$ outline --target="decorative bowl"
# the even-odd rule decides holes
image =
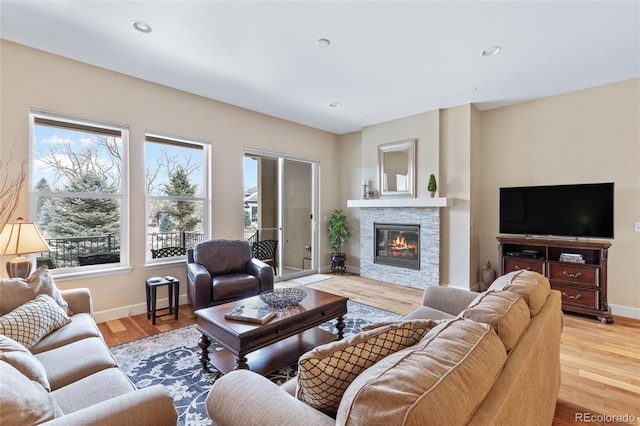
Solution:
[[[274,308],[279,309],[295,305],[304,299],[307,295],[304,290],[297,288],[284,288],[280,289],[269,290],[262,293],[259,296],[262,301]]]

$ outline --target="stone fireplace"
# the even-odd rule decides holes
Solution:
[[[420,269],[420,224],[400,224],[374,223],[374,242],[375,246],[373,250],[374,258],[374,263],[379,264],[411,269]]]
[[[415,207],[411,206],[373,207],[354,205],[354,207],[365,207],[360,209],[360,274],[364,277],[394,283],[411,287],[424,288],[428,285],[439,285],[440,277],[440,209],[436,207]],[[415,266],[409,267],[402,261],[399,265],[397,260],[404,260],[413,256],[414,250],[418,259],[411,259]],[[379,237],[387,240],[381,248],[376,240]],[[400,239],[397,243],[388,241],[398,237],[405,237],[404,244]],[[388,229],[381,231],[375,225],[386,225]],[[404,247],[409,244],[418,245],[411,250]],[[388,256],[394,251],[397,256]],[[407,234],[411,232],[416,234]]]

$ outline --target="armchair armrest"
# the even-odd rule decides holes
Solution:
[[[208,307],[211,302],[211,288],[212,278],[210,274],[203,265],[196,263],[187,263],[188,294],[189,300],[194,310]]]
[[[316,426],[329,425],[335,425],[335,420],[292,396],[280,387],[261,375],[247,370],[237,370],[224,375],[215,382],[206,399],[207,413],[217,426],[255,426],[272,425],[287,426],[312,425]]]
[[[98,425],[139,425],[160,426],[158,425],[175,426],[177,422],[177,415],[171,395],[165,387],[160,385],[156,385],[130,392],[49,421],[43,424],[50,425],[78,426],[91,424]]]
[[[69,310],[74,313],[86,313],[93,317],[93,305],[91,295],[89,289],[85,288],[75,288],[77,289],[60,290],[62,297],[68,304]]]
[[[479,294],[475,292],[449,287],[431,285],[426,287],[423,296],[423,300],[422,304],[437,310],[448,313],[455,316],[462,312]]]
[[[252,275],[258,278],[260,282],[260,293],[269,290],[273,290],[274,274],[273,270],[271,266],[260,260],[253,257],[247,264],[247,272]]]

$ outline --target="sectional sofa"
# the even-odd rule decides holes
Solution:
[[[28,280],[14,279],[0,280],[0,374],[0,424],[15,425],[49,424],[54,425],[176,425],[177,415],[171,395],[165,387],[158,385],[138,390],[123,372],[117,366],[92,317],[92,297],[87,289],[57,290],[46,269],[38,269]]]
[[[499,277],[485,293],[479,293],[429,285],[424,292],[423,305],[398,322],[371,325],[358,334],[315,349],[300,357],[298,376],[280,387],[262,376],[246,370],[231,372],[216,381],[207,398],[207,411],[217,426],[278,424],[283,425],[479,425],[552,425],[560,381],[560,339],[563,322],[560,293],[551,289],[547,278],[534,272],[518,271]]]

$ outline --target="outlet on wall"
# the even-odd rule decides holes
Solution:
[[[640,232],[640,222],[635,222],[634,227],[635,232]]]

